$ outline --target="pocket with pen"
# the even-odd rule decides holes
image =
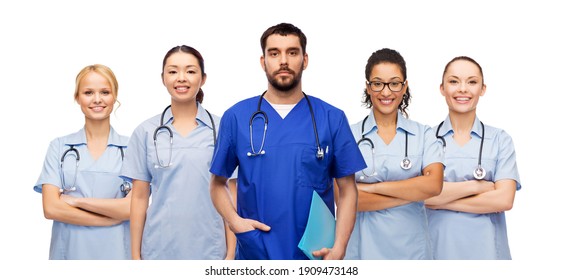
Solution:
[[[332,156],[331,154],[326,153],[322,159],[318,159],[316,156],[317,150],[317,146],[308,146],[303,149],[299,168],[297,172],[298,176],[298,184],[302,187],[311,187],[322,192],[330,186],[332,186],[329,175],[329,169]]]

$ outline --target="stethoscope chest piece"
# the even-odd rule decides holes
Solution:
[[[128,196],[126,195],[131,191],[132,187],[131,183],[127,181],[122,181],[124,182],[120,185],[120,189],[124,196]]]
[[[405,157],[401,162],[401,164],[400,165],[403,170],[407,170],[411,169],[412,166],[412,162],[409,158]]]
[[[64,168],[65,158],[68,156],[72,156],[75,158],[76,164],[75,162],[74,174],[72,184],[68,185],[65,179],[66,179],[64,175],[64,170],[61,174],[62,182],[63,187],[61,191],[64,193],[68,192],[72,192],[77,190],[76,185],[77,176],[80,159],[80,154],[76,148],[72,145],[62,154],[60,165],[62,171]]]
[[[475,179],[480,180],[484,179],[486,175],[486,170],[479,165],[474,171],[473,174]]]

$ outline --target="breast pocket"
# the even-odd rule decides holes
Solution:
[[[311,187],[317,190],[326,190],[330,185],[330,163],[332,158],[332,154],[325,153],[324,157],[320,159],[316,157],[317,151],[317,146],[311,147],[308,146],[302,151],[300,164],[299,164],[297,173],[299,186],[304,187]]]
[[[107,172],[90,172],[89,176],[90,176],[93,183],[95,182],[95,184],[92,188],[92,197],[101,198],[121,198],[122,196],[120,188],[120,184],[122,183],[122,179],[119,178],[117,173]]]

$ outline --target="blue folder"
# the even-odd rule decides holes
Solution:
[[[336,224],[334,216],[323,200],[315,190],[313,192],[309,215],[306,228],[302,237],[298,245],[299,249],[312,260],[319,260],[322,258],[313,256],[311,252],[326,248],[332,248],[334,244]]]

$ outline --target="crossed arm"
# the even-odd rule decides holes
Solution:
[[[83,226],[109,226],[117,224],[129,219],[129,208],[130,198],[129,196],[119,199],[79,198],[73,197],[60,193],[60,189],[54,185],[44,184],[42,190],[43,209],[45,218],[65,223]]]
[[[444,188],[440,195],[425,200],[426,207],[433,209],[442,209],[480,214],[508,211],[512,208],[516,190],[516,181],[509,179],[503,179],[495,182],[480,180],[475,180],[460,182],[444,182]]]
[[[367,184],[369,183],[358,183],[358,211],[375,211],[385,209],[410,203],[416,201],[421,201],[437,195],[441,193],[443,185],[443,165],[440,163],[432,163],[425,167],[421,175],[409,179],[394,181],[389,181]]]

